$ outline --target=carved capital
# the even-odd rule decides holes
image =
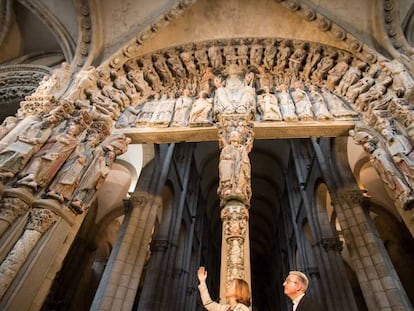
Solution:
[[[0,202],[0,219],[4,220],[10,224],[12,224],[17,218],[26,213],[29,209],[29,205],[21,199],[17,198],[9,197],[5,197],[7,198],[3,198]]]
[[[344,192],[338,195],[338,200],[335,201],[336,204],[343,200],[351,204],[361,204],[365,198],[364,195],[364,191],[360,190],[352,190],[350,191]]]
[[[53,224],[58,220],[58,217],[53,211],[46,209],[35,208],[31,210],[28,222],[26,226],[26,229],[38,231],[39,233],[44,234],[50,227]]]
[[[244,239],[248,225],[248,220],[249,216],[248,213],[248,209],[243,205],[239,203],[234,204],[230,204],[223,208],[221,212],[221,218],[223,222],[225,238],[228,240],[236,237]]]
[[[141,193],[136,193],[134,192],[131,197],[130,200],[134,208],[144,208],[148,202],[149,198],[149,194],[147,193],[139,192]]]
[[[319,242],[326,251],[332,250],[334,251],[341,252],[343,249],[343,243],[337,238],[324,238]]]

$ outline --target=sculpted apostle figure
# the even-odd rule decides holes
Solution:
[[[75,150],[61,168],[46,192],[46,196],[56,199],[61,203],[69,201],[72,196],[74,191],[78,185],[83,173],[86,169],[92,160],[95,147],[99,144],[101,138],[99,134],[91,131],[81,143],[79,143]]]
[[[56,119],[52,116],[41,122],[34,122],[30,124],[23,130],[21,135],[17,136],[16,141],[12,143],[1,151],[0,156],[0,181],[14,177],[19,171],[21,171],[30,159],[42,146],[47,140],[52,133],[52,128]]]
[[[84,212],[92,202],[97,191],[101,188],[106,177],[109,173],[112,165],[117,156],[126,152],[130,139],[122,135],[118,137],[110,137],[93,150],[93,159],[83,175],[75,192],[70,202],[70,206],[76,213],[80,214]]]
[[[45,186],[53,177],[70,154],[75,148],[77,144],[77,136],[80,131],[80,125],[72,121],[69,121],[67,126],[65,132],[51,137],[46,143],[33,157],[26,168],[20,174],[21,177],[16,184],[28,186],[36,190],[40,187]]]
[[[245,201],[250,199],[251,193],[250,179],[251,175],[250,168],[250,162],[246,148],[246,147],[241,144],[241,134],[236,130],[229,133],[229,142],[221,151],[220,156],[219,169],[220,185],[217,191],[222,201],[222,202],[228,199],[235,198]]]

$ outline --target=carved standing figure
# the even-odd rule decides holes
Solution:
[[[27,166],[19,175],[21,177],[16,183],[20,185],[25,185],[36,190],[40,187],[45,186],[53,177],[75,148],[77,144],[77,137],[80,132],[80,125],[72,121],[69,120],[65,132],[51,137],[46,143],[33,157]]]
[[[229,143],[221,150],[219,168],[220,185],[217,191],[221,199],[225,201],[232,198],[239,199],[243,201],[249,200],[251,195],[250,176],[251,178],[250,166],[250,162],[246,148],[241,143],[241,134],[237,131],[232,131],[229,135]]]
[[[299,80],[294,82],[293,87],[291,91],[291,95],[293,99],[295,105],[295,109],[297,117],[302,121],[309,121],[313,120],[312,105],[307,93],[305,89],[305,87],[302,81]]]
[[[46,192],[46,196],[55,199],[61,203],[69,201],[72,197],[73,193],[78,185],[82,175],[92,160],[95,147],[100,143],[101,138],[99,134],[91,131],[81,143],[79,143],[74,152],[70,156],[59,171]]]
[[[45,143],[52,133],[52,128],[55,122],[54,117],[50,117],[41,122],[34,122],[30,124],[23,130],[21,135],[18,135],[17,140],[1,151],[0,156],[0,181],[7,179],[13,178],[16,174],[22,170],[31,158],[42,146]]]
[[[116,157],[126,152],[130,139],[122,135],[118,137],[110,137],[93,150],[93,159],[92,161],[83,175],[75,192],[70,202],[70,206],[76,213],[81,214],[90,206],[97,192],[102,186]]]

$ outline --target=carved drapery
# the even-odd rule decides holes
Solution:
[[[374,124],[374,128],[363,125],[358,125],[355,129],[350,131],[355,143],[361,145],[369,155],[369,160],[372,166],[384,182],[386,191],[397,207],[404,210],[409,210],[413,208],[414,204],[414,184],[413,180],[414,170],[414,159],[413,146],[409,139],[405,136],[392,120],[388,118],[378,118]]]

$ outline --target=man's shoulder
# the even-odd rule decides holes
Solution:
[[[322,306],[320,302],[314,298],[308,295],[304,295],[304,296],[299,303],[297,308],[296,311],[321,311],[323,310]]]

